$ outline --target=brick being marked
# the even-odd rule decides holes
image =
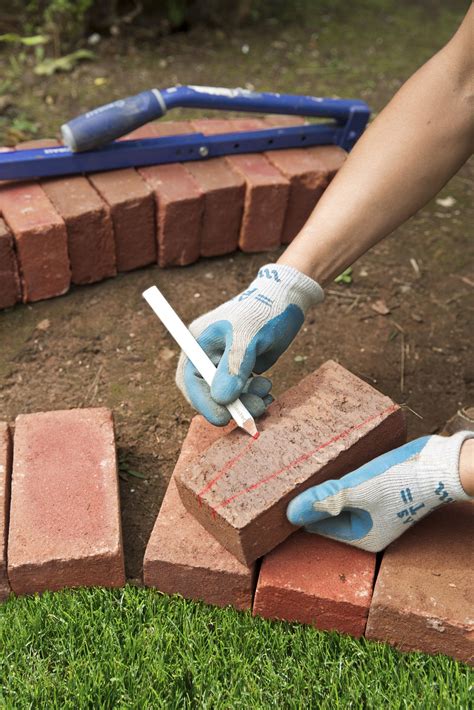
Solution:
[[[403,443],[406,435],[402,410],[388,398],[334,362],[329,361],[279,398],[259,422],[260,435],[257,440],[250,440],[236,431],[214,444],[176,477],[181,497],[188,510],[230,551],[244,563],[249,564],[272,549],[296,529],[286,519],[286,505],[298,492],[330,478],[337,478],[358,467],[372,458]]]

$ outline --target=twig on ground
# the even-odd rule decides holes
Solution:
[[[406,354],[405,339],[405,332],[403,328],[392,318],[392,322],[397,329],[401,335],[401,347],[400,370],[400,389],[403,394],[405,382],[405,358]]]
[[[97,394],[99,384],[99,380],[101,373],[103,369],[103,365],[101,364],[98,369],[96,374],[92,382],[87,391],[81,406],[85,406],[86,402],[90,406],[94,401]]]
[[[417,417],[422,420],[424,420],[424,417],[411,408],[407,403],[402,403],[400,406],[403,408],[407,409],[413,414]]]
[[[352,302],[346,309],[345,313],[347,314],[351,312],[358,304],[360,300],[360,296],[356,296]]]
[[[352,290],[349,292],[339,291],[332,289],[328,289],[327,288],[326,293],[336,297],[347,299],[351,300],[356,297],[363,297],[366,295],[365,294],[354,292]]]

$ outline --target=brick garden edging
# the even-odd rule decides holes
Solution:
[[[250,252],[268,251],[291,241],[312,210],[325,188],[345,159],[345,152],[335,145],[210,159],[203,161],[125,169],[103,173],[0,184],[0,308],[6,308],[20,301],[31,302],[64,294],[70,286],[97,282],[118,273],[156,263],[163,267],[191,264],[201,256],[214,256],[229,253],[238,248]],[[142,127],[125,138],[153,137],[189,133],[197,130],[208,133],[245,130],[298,123],[299,117],[266,119],[206,120],[187,122],[160,122]],[[57,145],[54,139],[26,142],[17,148]]]
[[[473,600],[465,565],[469,555],[465,531],[472,525],[474,506],[470,503],[443,507],[386,549],[373,593],[375,555],[299,530],[264,556],[261,567],[244,565],[223,547],[182,505],[174,479],[218,445],[223,446],[235,437],[232,424],[220,431],[197,415],[192,421],[146,549],[144,561],[144,583],[166,594],[177,594],[211,604],[253,610],[254,615],[308,624],[316,627],[387,642],[403,650],[443,653],[472,664],[472,623],[469,619]],[[125,581],[112,413],[104,408],[19,415],[15,423],[13,463],[8,425],[0,423],[0,601],[11,593],[24,594],[81,586],[122,586]],[[336,418],[331,424],[333,442],[351,455],[359,443],[342,443],[341,423]],[[398,418],[388,420],[394,436],[400,436]],[[334,363],[328,362],[330,377],[341,378]],[[296,388],[307,396],[304,381]],[[380,403],[380,395],[373,389],[374,402]]]

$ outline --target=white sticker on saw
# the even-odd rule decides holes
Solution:
[[[207,93],[213,95],[228,96],[226,97],[232,98],[240,96],[255,97],[259,96],[260,94],[244,89],[240,88],[230,89],[218,87],[214,87],[196,86],[191,85],[189,88],[199,93]]]

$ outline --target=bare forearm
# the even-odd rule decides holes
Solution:
[[[460,476],[461,483],[465,491],[469,496],[474,497],[474,439],[469,439],[464,444],[461,451],[459,466]]]
[[[278,261],[297,268],[325,285],[371,247],[389,234],[418,210],[439,191],[467,159],[472,151],[473,132],[472,117],[472,26],[474,13],[471,8],[455,36],[445,47],[410,78],[376,119],[356,145],[345,164],[324,194],[304,227]]]

